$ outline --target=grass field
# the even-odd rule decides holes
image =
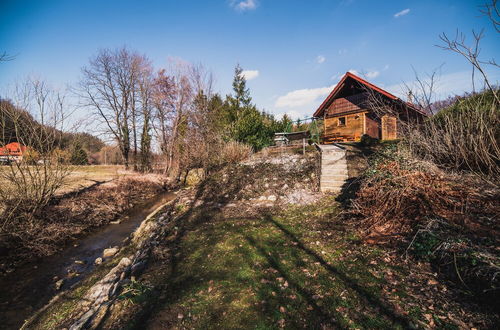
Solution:
[[[78,190],[83,189],[96,183],[109,181],[122,176],[132,175],[134,173],[127,171],[125,171],[123,166],[119,165],[93,165],[91,166],[72,166],[69,176],[67,177],[65,185],[60,189],[59,193],[65,193]]]
[[[106,182],[122,176],[132,175],[134,172],[125,171],[123,166],[119,165],[89,165],[87,166],[71,166],[69,175],[67,177],[63,186],[58,190],[58,194],[62,194],[83,189],[99,182]],[[8,171],[10,167],[4,166],[0,166],[0,171]],[[1,180],[3,180],[0,175],[0,183],[7,184]]]

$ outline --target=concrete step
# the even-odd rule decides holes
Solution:
[[[333,161],[346,160],[346,157],[344,156],[323,156],[321,157],[322,161]]]
[[[330,187],[323,186],[319,187],[319,189],[321,192],[341,192],[342,190],[342,188],[340,187]]]
[[[324,154],[320,157],[323,159],[345,159],[346,157],[346,155],[344,154]]]
[[[348,171],[345,169],[327,169],[321,171],[321,176],[326,175],[339,175],[345,176],[346,180],[348,177]]]
[[[341,192],[342,189],[341,188],[333,187],[320,187],[320,191],[323,192],[332,192],[337,193]]]
[[[338,162],[338,161],[336,162],[326,163],[322,162],[321,167],[324,168],[334,168],[338,167],[347,168],[347,164],[344,162]]]
[[[345,182],[348,177],[343,175],[323,175],[320,177],[320,181],[332,181]]]
[[[327,161],[323,160],[321,162],[321,166],[347,166],[347,162],[344,160],[331,160],[333,161],[325,160]]]
[[[345,181],[320,181],[320,187],[342,187],[345,183]]]

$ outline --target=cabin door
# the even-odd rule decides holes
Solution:
[[[396,117],[385,115],[381,118],[382,134],[382,140],[392,140],[397,138],[397,121]]]

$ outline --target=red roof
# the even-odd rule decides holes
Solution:
[[[22,156],[24,152],[25,152],[27,148],[19,143],[17,142],[13,142],[8,144],[3,147],[0,147],[0,156]]]
[[[392,94],[373,84],[365,80],[350,72],[346,72],[346,73],[332,91],[315,112],[313,116],[318,118],[328,106],[334,98],[338,92],[342,89],[344,82],[349,78],[351,78],[358,82],[379,93],[395,101],[399,100],[399,101],[403,103],[410,108],[418,112],[423,114],[423,112],[417,109],[414,105],[407,102],[401,100],[397,97]]]

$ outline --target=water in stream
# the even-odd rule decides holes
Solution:
[[[93,233],[75,242],[69,247],[56,254],[38,261],[24,265],[8,275],[0,277],[0,329],[18,329],[30,315],[49,302],[51,298],[59,292],[55,286],[56,279],[64,279],[63,290],[82,280],[95,267],[94,263],[95,259],[101,256],[104,249],[116,246],[122,246],[124,241],[140,224],[147,216],[157,208],[175,197],[170,191],[158,195],[146,202],[133,208],[121,219],[121,223],[108,225]]]

